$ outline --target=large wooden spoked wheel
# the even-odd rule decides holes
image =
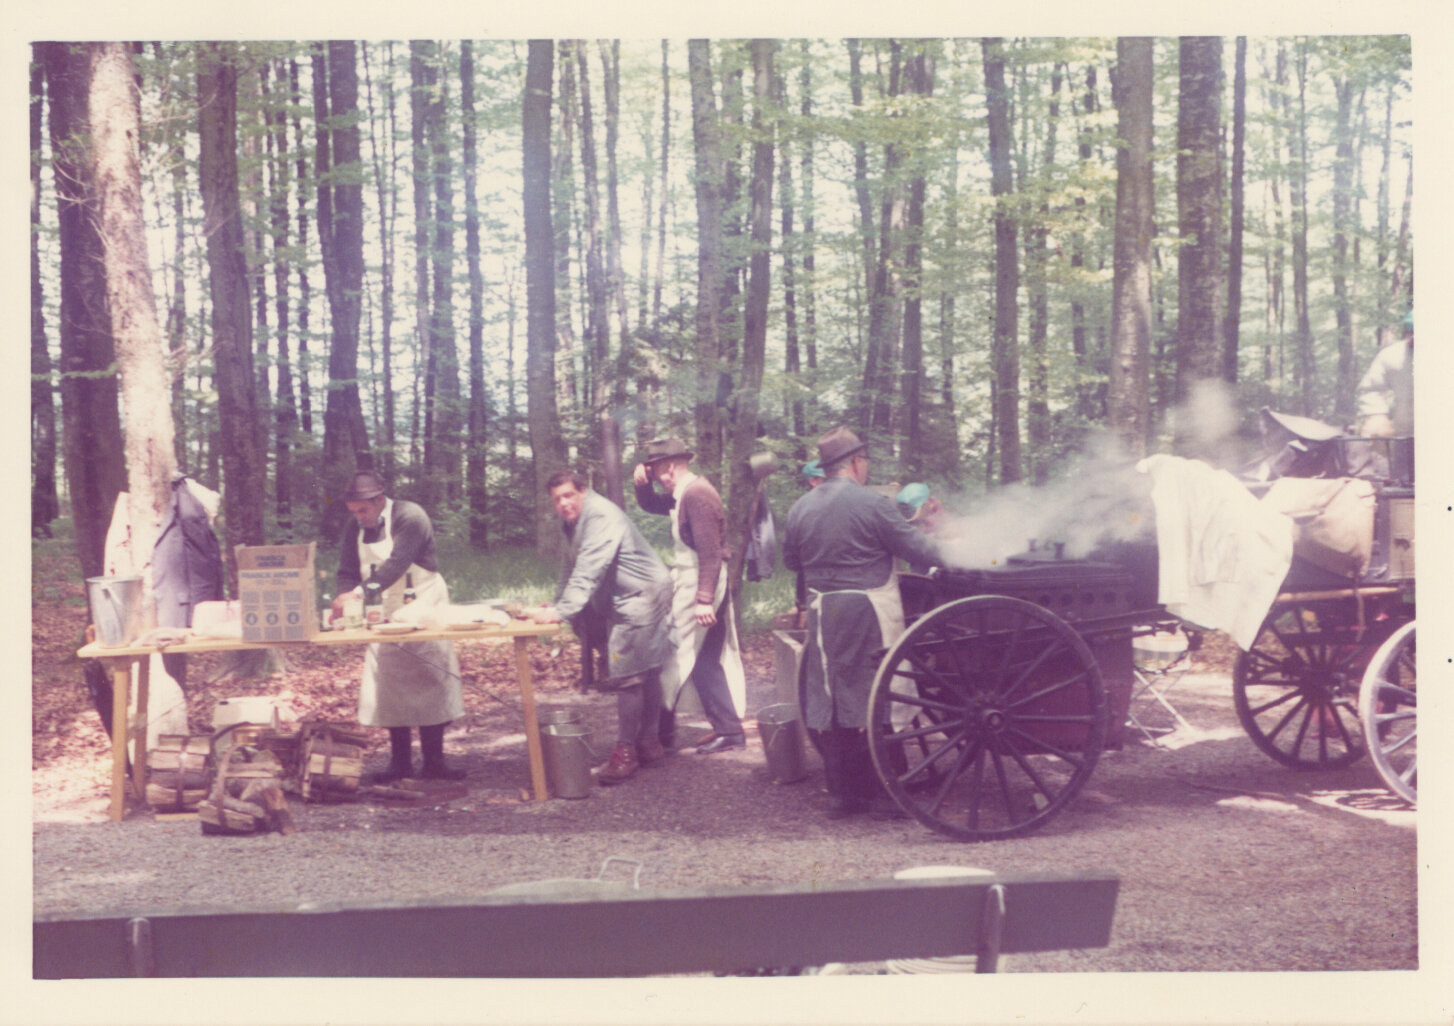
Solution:
[[[1089,647],[1068,624],[1043,607],[1016,598],[978,595],[948,603],[917,621],[886,654],[875,677],[869,705],[869,743],[874,765],[888,792],[903,809],[932,829],[961,840],[984,840],[1017,836],[1036,829],[1058,813],[1085,784],[1104,746],[1108,723],[1108,707],[1099,667]]]
[[[1411,621],[1397,630],[1374,654],[1362,679],[1359,695],[1359,718],[1372,760],[1384,782],[1398,796],[1411,803],[1416,803],[1416,672],[1415,623]]]
[[[1233,672],[1234,703],[1240,722],[1258,748],[1284,765],[1299,769],[1335,769],[1349,765],[1365,754],[1356,703],[1364,663],[1377,639],[1357,630],[1336,602],[1315,604],[1290,603],[1273,608],[1250,649],[1238,655]]]

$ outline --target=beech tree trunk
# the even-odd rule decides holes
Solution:
[[[527,413],[535,476],[534,485],[538,549],[545,555],[560,552],[561,532],[544,485],[550,474],[567,467],[567,454],[556,408],[555,357],[555,335],[556,329],[554,236],[551,213],[551,113],[554,46],[550,39],[535,39],[528,42],[525,91],[522,103],[522,202],[524,223],[527,300]]]
[[[1000,484],[1021,481],[1021,450],[1019,430],[1018,295],[1019,280],[1016,219],[1006,202],[1013,189],[1011,162],[1012,143],[1009,116],[1009,96],[1004,77],[1003,41],[995,37],[982,40],[987,105],[992,194],[998,199],[994,220],[995,252],[995,322],[991,356],[994,378],[994,415],[999,455]]]
[[[696,376],[697,392],[694,403],[697,438],[696,449],[698,464],[713,473],[721,466],[723,453],[717,397],[721,292],[723,278],[722,191],[723,168],[717,110],[710,67],[710,43],[703,38],[688,41],[688,59],[692,101],[698,246],[696,330]]]
[[[464,40],[461,44],[460,68],[465,200],[466,257],[469,286],[469,394],[466,481],[470,541],[481,550],[488,545],[488,491],[486,470],[488,465],[489,397],[485,380],[483,338],[483,298],[484,284],[481,266],[480,222],[476,185],[478,151],[474,89],[475,67],[472,41]]]
[[[1223,375],[1229,383],[1235,384],[1239,376],[1239,342],[1242,299],[1243,243],[1245,213],[1246,83],[1247,36],[1237,36],[1235,42],[1230,191],[1230,219],[1227,274],[1227,298],[1222,359]]]
[[[263,544],[263,508],[266,482],[264,455],[255,444],[260,420],[254,387],[251,312],[238,188],[236,132],[237,72],[234,64],[236,43],[210,42],[199,46],[197,80],[199,110],[199,175],[205,219],[204,233],[208,262],[223,474],[222,506],[227,538],[223,548],[230,581],[236,584],[235,544]]]
[[[1187,402],[1197,381],[1223,378],[1222,356],[1224,348],[1225,278],[1222,230],[1221,98],[1222,84],[1222,45],[1220,37],[1183,37],[1180,42],[1180,80],[1177,151],[1177,190],[1181,246],[1178,250],[1178,329],[1176,401]]]
[[[1149,436],[1149,359],[1151,328],[1151,250],[1153,235],[1152,145],[1153,121],[1153,40],[1146,37],[1121,37],[1117,44],[1117,60],[1111,86],[1117,113],[1117,178],[1113,278],[1111,361],[1107,412],[1109,425],[1129,457],[1136,458],[1146,455]]]
[[[768,311],[770,292],[772,192],[776,118],[772,111],[773,58],[777,43],[769,39],[754,39],[750,45],[753,66],[752,169],[749,190],[751,200],[749,228],[751,243],[739,385],[735,400],[728,517],[728,535],[731,552],[728,569],[729,587],[739,592],[756,492],[749,460],[759,432],[760,394],[764,372]]]
[[[104,251],[95,216],[94,196],[84,151],[91,131],[88,103],[89,68],[86,50],[82,44],[54,42],[40,44],[46,77],[54,186],[56,191],[60,250],[60,387],[63,447],[79,563],[85,577],[103,574],[105,539],[117,495],[127,487],[116,378],[110,371],[115,359],[110,315],[105,302]]]
[[[144,595],[151,596],[150,562],[177,468],[166,371],[147,249],[141,184],[139,142],[141,135],[140,103],[132,61],[124,43],[87,43],[91,68],[89,105],[92,128],[90,164],[105,262],[106,296],[111,315],[122,401],[128,412],[124,435],[125,442],[131,548],[134,570],[143,576]],[[145,626],[155,626],[155,603],[143,600]],[[261,496],[255,501],[261,515]]]
[[[909,191],[906,213],[904,257],[904,304],[900,390],[905,419],[905,444],[901,452],[901,463],[908,477],[916,479],[922,476],[927,452],[921,421],[921,410],[924,398],[924,370],[922,314],[924,210],[927,187],[927,169],[922,158],[916,156]],[[933,92],[934,64],[921,42],[907,64],[908,91],[913,95],[927,99]]]
[[[30,81],[30,262],[31,280],[30,289],[31,321],[30,344],[31,451],[32,455],[31,491],[31,528],[33,536],[52,537],[50,525],[61,513],[56,485],[57,453],[56,423],[51,364],[44,317],[44,295],[41,277],[39,247],[42,133],[44,94],[43,52],[34,45]]]
[[[1305,416],[1315,416],[1316,409],[1312,330],[1308,302],[1308,224],[1309,218],[1307,192],[1308,170],[1308,133],[1306,107],[1307,61],[1306,42],[1296,41],[1295,68],[1297,84],[1297,109],[1295,113],[1292,166],[1290,170],[1290,197],[1292,208],[1293,300],[1295,320],[1294,351],[1294,377],[1298,390],[1298,412]]]

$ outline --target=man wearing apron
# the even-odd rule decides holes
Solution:
[[[561,471],[548,478],[547,488],[566,539],[561,575],[553,604],[526,610],[526,615],[540,623],[555,623],[565,619],[580,629],[584,620],[603,627],[607,651],[606,679],[597,679],[597,687],[617,692],[618,742],[596,778],[603,784],[615,784],[630,778],[641,765],[659,761],[665,755],[657,735],[662,706],[661,668],[672,658],[671,616],[672,588],[667,569],[651,546],[618,506],[601,494],[589,490],[583,478],[571,471]]]
[[[726,568],[728,556],[723,503],[714,485],[688,468],[693,453],[678,439],[651,441],[633,473],[637,500],[643,511],[670,515],[674,546],[672,619],[677,631],[677,648],[663,675],[664,702],[663,735],[671,735],[675,712],[703,711],[714,732],[697,743],[697,752],[704,755],[746,747],[741,718],[745,711],[745,678],[734,618],[729,603]],[[653,488],[653,479],[665,488],[665,495]]]
[[[453,643],[445,641],[375,643],[367,645],[358,716],[361,725],[388,727],[391,744],[390,768],[373,776],[379,784],[413,776],[410,728],[418,727],[423,758],[422,778],[456,780],[464,778],[465,771],[447,766],[443,756],[444,727],[464,713],[460,672]],[[403,604],[405,590],[412,586],[416,602],[445,605],[449,602],[448,587],[438,568],[430,518],[418,504],[387,498],[382,480],[370,470],[354,473],[344,500],[353,518],[344,533],[337,576],[338,594],[332,605],[332,619],[342,616],[344,600],[350,592],[362,596],[364,585],[373,580],[382,586],[385,617]]]
[[[818,441],[819,461],[826,475],[824,482],[801,496],[789,511],[783,545],[784,565],[800,573],[807,592],[807,636],[798,680],[804,721],[823,753],[831,819],[868,811],[889,815],[903,815],[877,781],[868,748],[866,732],[869,693],[880,655],[904,630],[903,612],[894,569],[895,556],[916,563],[939,563],[935,546],[900,514],[894,500],[864,487],[868,472],[867,447],[852,430],[840,426],[824,434]]]

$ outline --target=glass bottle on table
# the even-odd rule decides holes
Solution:
[[[364,584],[364,618],[366,626],[371,627],[379,625],[384,622],[382,586],[374,578],[375,565],[370,565],[370,579]]]

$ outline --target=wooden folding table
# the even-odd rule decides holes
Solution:
[[[528,650],[530,638],[557,633],[561,625],[512,620],[507,626],[485,625],[463,629],[421,629],[405,634],[380,635],[367,629],[322,632],[306,642],[260,643],[202,637],[159,647],[133,644],[123,647],[106,647],[92,641],[78,651],[78,657],[100,659],[112,676],[113,704],[111,717],[112,767],[110,818],[117,822],[124,818],[127,744],[134,741],[132,784],[136,799],[144,801],[146,782],[146,748],[150,658],[154,653],[181,654],[275,648],[295,651],[304,648],[439,640],[512,639],[526,735],[532,791],[535,801],[548,798]],[[128,722],[128,710],[134,677],[137,696],[137,718],[134,724]]]

